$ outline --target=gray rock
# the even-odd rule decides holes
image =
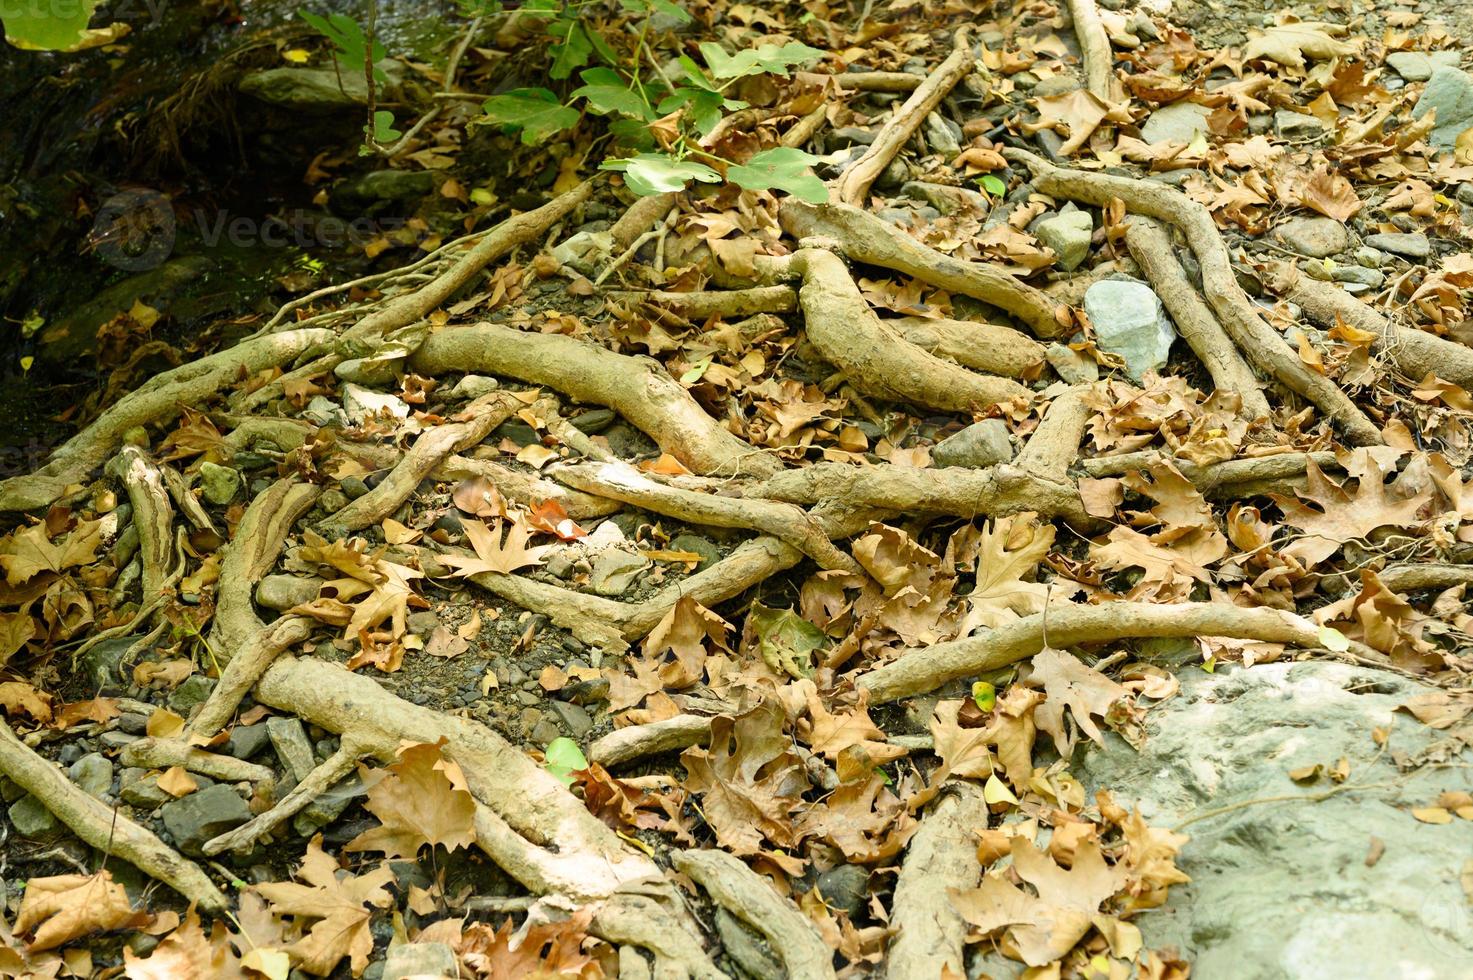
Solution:
[[[767,980],[788,975],[781,961],[770,948],[762,936],[724,908],[718,908],[714,916],[714,923],[724,951],[735,963],[743,975],[754,980]]]
[[[69,768],[69,776],[79,787],[91,795],[100,799],[110,792],[114,770],[113,763],[99,753],[89,753],[76,761]]]
[[[593,726],[593,720],[587,711],[581,706],[561,701],[551,701],[548,705],[550,711],[561,721],[563,726],[574,739],[580,739],[586,736]]]
[[[1086,384],[1098,380],[1099,374],[1098,364],[1093,359],[1071,349],[1067,345],[1055,342],[1049,345],[1045,353],[1045,358],[1062,380],[1070,384]]]
[[[388,949],[383,968],[382,980],[407,980],[412,977],[455,977],[459,976],[457,956],[451,946],[443,943],[432,943],[416,942],[392,946]]]
[[[242,481],[238,472],[231,468],[206,461],[201,464],[199,473],[201,493],[205,500],[218,506],[225,506],[232,502],[241,489]]]
[[[252,817],[245,801],[230,786],[217,784],[164,804],[159,811],[165,826],[179,848],[186,853],[197,856],[202,854],[201,846],[209,840],[246,822]]]
[[[34,796],[27,794],[9,807],[8,814],[13,830],[21,837],[40,840],[50,839],[58,836],[65,830],[59,820]]]
[[[939,467],[960,467],[983,468],[1011,460],[1013,456],[1013,447],[1007,427],[1000,419],[987,419],[971,425],[937,443],[931,450],[932,461]]]
[[[433,171],[423,170],[416,171],[388,169],[370,172],[360,177],[346,181],[334,189],[333,197],[360,202],[373,201],[408,201],[431,193],[436,189],[437,179]]]
[[[269,730],[264,722],[251,725],[237,725],[232,729],[226,748],[227,753],[238,759],[249,760],[259,753],[270,741]]]
[[[79,660],[79,665],[89,687],[105,695],[114,695],[123,693],[131,683],[131,679],[125,680],[118,674],[124,657],[135,641],[135,637],[119,637],[102,641],[85,652]]]
[[[1379,250],[1368,246],[1362,246],[1355,251],[1354,256],[1356,262],[1363,267],[1372,268],[1378,268],[1386,262],[1387,256]]]
[[[170,695],[168,699],[169,706],[181,716],[187,717],[192,710],[207,699],[218,681],[200,674],[195,674],[186,678]]]
[[[238,85],[239,91],[265,102],[295,111],[316,114],[327,114],[368,104],[367,84],[362,72],[340,72],[332,68],[301,68],[283,67],[252,72],[242,77]],[[390,87],[379,86],[376,94],[380,101],[393,99],[392,81],[398,67],[386,61],[378,65],[391,75]]]
[[[869,871],[861,865],[845,864],[833,868],[819,876],[816,886],[829,906],[846,911],[853,920],[864,908],[868,898]]]
[[[430,609],[410,614],[406,619],[406,625],[409,631],[427,637],[436,628],[441,625],[441,620],[438,614]]]
[[[280,574],[275,574],[264,577],[257,586],[255,600],[261,607],[282,612],[316,599],[323,581],[319,578]]]
[[[158,774],[142,768],[125,768],[120,775],[119,797],[127,804],[142,809],[151,810],[171,801],[175,798],[157,786]]]
[[[1274,127],[1277,134],[1284,138],[1298,139],[1315,137],[1323,134],[1325,127],[1324,123],[1313,115],[1281,109],[1274,112]]]
[[[499,382],[494,378],[477,375],[466,375],[450,390],[449,397],[454,400],[473,400],[499,389]]]
[[[1150,145],[1166,142],[1191,143],[1198,133],[1208,133],[1208,126],[1206,120],[1211,111],[1207,106],[1189,102],[1176,102],[1153,112],[1141,128],[1141,138]]]
[[[621,549],[611,549],[594,558],[590,578],[590,585],[597,594],[605,596],[617,596],[627,591],[651,562],[643,556]]]
[[[550,719],[542,718],[532,728],[529,736],[535,744],[545,747],[557,738],[561,737],[562,733],[557,724]]]
[[[310,399],[302,413],[303,417],[317,425],[341,425],[346,421],[341,407],[323,395],[317,395]]]
[[[962,135],[961,129],[933,110],[923,122],[923,134],[928,145],[933,152],[949,157],[955,157],[961,150],[960,140]]]
[[[1363,267],[1358,265],[1337,264],[1331,271],[1332,280],[1337,282],[1357,284],[1370,288],[1379,288],[1385,283],[1385,275],[1377,269]]]
[[[1417,119],[1430,110],[1436,110],[1435,125],[1428,138],[1430,144],[1441,150],[1452,150],[1459,134],[1473,125],[1473,77],[1455,67],[1439,67],[1434,70],[1412,111],[1413,117]]]
[[[1427,236],[1419,233],[1385,233],[1372,235],[1365,237],[1365,244],[1379,250],[1414,259],[1423,259],[1430,255],[1431,247]]]
[[[1067,94],[1081,88],[1079,79],[1070,75],[1056,75],[1041,80],[1034,87],[1032,93],[1035,97],[1054,97]]]
[[[1386,63],[1406,81],[1427,81],[1436,69],[1443,67],[1457,68],[1460,58],[1459,52],[1450,50],[1427,52],[1405,51],[1390,53],[1386,58]]]
[[[324,513],[333,514],[347,506],[350,501],[346,494],[336,488],[332,488],[323,492],[318,501],[318,505]]]
[[[1393,674],[1324,661],[1270,664],[1209,674],[1191,668],[1180,672],[1182,692],[1152,709],[1150,736],[1139,754],[1110,734],[1104,750],[1090,745],[1073,769],[1087,788],[1087,799],[1103,786],[1139,809],[1150,825],[1170,827],[1198,815],[1178,862],[1193,883],[1172,888],[1166,907],[1136,920],[1149,948],[1175,945],[1194,963],[1194,975],[1251,980],[1306,980],[1324,977],[1462,977],[1473,960],[1473,920],[1458,879],[1464,856],[1473,852],[1473,823],[1458,819],[1444,826],[1418,823],[1409,809],[1429,805],[1442,790],[1466,788],[1467,749],[1450,769],[1432,766],[1400,773],[1393,761],[1441,740],[1438,733],[1393,710],[1413,697],[1436,690]],[[1302,767],[1332,765],[1346,757],[1353,782],[1379,785],[1313,802],[1247,804],[1268,797],[1310,795],[1331,785],[1297,786],[1286,773]],[[1389,750],[1382,756],[1371,736],[1374,726],[1391,730]],[[1378,860],[1368,863],[1368,852],[1385,846]]]
[[[1088,211],[1077,210],[1065,212],[1042,219],[1032,226],[1032,232],[1041,242],[1053,250],[1057,257],[1059,266],[1066,271],[1071,271],[1078,267],[1087,257],[1093,231],[1093,221]]]
[[[295,779],[301,781],[315,766],[315,759],[310,741],[300,720],[294,717],[275,716],[267,719],[265,723],[269,737],[281,762]]]
[[[1275,227],[1274,236],[1292,251],[1315,258],[1322,258],[1343,252],[1351,246],[1350,234],[1343,223],[1328,217],[1297,217],[1282,222]]]
[[[1144,283],[1128,280],[1102,280],[1088,288],[1084,299],[1085,309],[1094,327],[1097,343],[1101,350],[1121,356],[1126,361],[1126,372],[1133,380],[1140,381],[1146,371],[1163,367],[1168,361],[1170,348],[1176,334],[1157,295]]]
[[[688,532],[683,532],[670,540],[670,550],[691,552],[702,556],[698,565],[698,570],[703,570],[721,559],[720,549],[708,539],[700,535]]]

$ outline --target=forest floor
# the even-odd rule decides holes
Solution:
[[[431,177],[409,221],[363,246],[376,271],[347,284],[286,276],[289,302],[231,321],[242,339],[142,380],[128,370],[167,314],[141,300],[110,318],[97,339],[123,368],[40,468],[0,482],[0,656],[0,790],[8,809],[0,976],[896,977],[1188,977],[1193,950],[1151,944],[1150,917],[1182,896],[1193,837],[1219,809],[1364,792],[1427,769],[1442,791],[1396,811],[1413,834],[1460,833],[1473,819],[1466,751],[1473,742],[1473,468],[1473,256],[1473,78],[1457,68],[1473,23],[1430,4],[1330,5],[1310,17],[1200,4],[1037,3],[1011,8],[701,6],[693,23],[637,35],[663,58],[713,40],[734,52],[800,41],[822,57],[733,88],[747,102],[702,143],[728,161],[778,146],[812,150],[828,203],[716,181],[642,197],[597,166],[603,135],[592,116],[555,139],[527,140],[477,124],[478,101],[450,98],[378,168]],[[1282,770],[1275,794],[1160,822],[1136,807],[1148,785],[1093,785],[1075,766],[1085,746],[1146,746],[1183,675],[1303,661],[1346,663],[1411,690],[1400,724],[1435,732],[1437,751],[1388,752],[1385,729],[1344,734],[1376,747],[1367,779],[1337,763]],[[542,54],[524,19],[498,14],[467,35],[456,72],[410,60],[407,69],[451,93],[488,93]],[[357,179],[350,145],[312,160],[308,184]],[[295,41],[269,53],[283,67],[327,65],[326,51]],[[1473,867],[1445,838],[1428,837],[1471,896]]]

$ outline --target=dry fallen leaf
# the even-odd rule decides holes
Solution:
[[[324,852],[319,834],[309,844],[297,876],[307,883],[275,882],[251,886],[255,891],[268,900],[274,915],[295,917],[306,929],[305,934],[286,949],[302,969],[319,976],[328,976],[343,958],[349,958],[352,972],[356,978],[367,967],[374,942],[369,926],[373,908],[388,909],[393,903],[393,896],[384,886],[395,879],[387,865],[358,876],[340,871],[336,859]]]
[[[413,744],[400,747],[397,761],[383,770],[370,770],[364,773],[367,801],[364,806],[380,820],[382,825],[364,832],[343,847],[347,851],[381,851],[393,858],[414,858],[423,845],[443,845],[451,851],[474,843],[475,802],[465,785],[465,778],[458,765],[440,754],[443,738],[439,744]]]
[[[28,879],[14,928],[17,933],[33,935],[27,947],[33,951],[52,949],[88,934],[124,928],[137,928],[148,921],[148,913],[132,908],[123,886],[113,880],[110,872],[104,870],[92,875],[68,875]]]

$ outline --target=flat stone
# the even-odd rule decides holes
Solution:
[[[234,469],[206,461],[201,464],[199,473],[200,479],[201,494],[206,501],[217,506],[225,506],[232,502],[240,491],[242,484],[240,474]]]
[[[1228,669],[1209,674],[1193,668],[1180,670],[1181,693],[1152,707],[1146,743],[1138,752],[1110,733],[1103,748],[1089,744],[1072,768],[1086,787],[1086,799],[1107,786],[1119,801],[1138,808],[1151,826],[1169,827],[1193,820],[1177,863],[1193,882],[1171,888],[1166,906],[1136,919],[1148,948],[1176,946],[1193,965],[1193,975],[1251,980],[1333,977],[1426,978],[1465,976],[1473,955],[1473,920],[1458,875],[1465,856],[1473,853],[1473,822],[1454,818],[1448,825],[1421,824],[1409,811],[1431,805],[1441,791],[1467,789],[1468,749],[1449,766],[1399,771],[1393,759],[1414,756],[1443,737],[1395,708],[1436,689],[1387,672],[1318,660]],[[1320,794],[1333,785],[1325,778],[1301,786],[1287,773],[1318,765],[1330,768],[1343,758],[1350,764],[1350,780],[1377,788],[1300,802],[1255,803],[1266,798]],[[1384,755],[1371,735],[1377,726],[1391,732]]]
[[[1322,258],[1343,252],[1351,246],[1351,235],[1343,223],[1328,217],[1295,217],[1279,223],[1274,230],[1274,236],[1290,250],[1306,256]]]
[[[1011,460],[1013,456],[1013,447],[1007,427],[1000,419],[987,419],[968,426],[937,443],[931,450],[932,461],[939,467],[960,467],[983,468]]]
[[[1369,288],[1378,288],[1385,284],[1385,275],[1377,269],[1364,267],[1357,265],[1337,264],[1331,271],[1332,280],[1341,283],[1357,284]]]
[[[211,839],[248,821],[252,816],[248,805],[230,786],[218,784],[197,791],[160,807],[160,816],[179,849],[188,854],[198,856],[202,854],[202,845]]]
[[[42,840],[58,837],[64,830],[63,824],[35,797],[28,793],[9,807],[8,814],[14,832],[21,837]]]
[[[123,802],[140,809],[151,810],[171,801],[175,798],[157,786],[158,774],[143,768],[125,768],[120,775],[119,797]]]
[[[1206,134],[1210,130],[1206,121],[1211,112],[1208,107],[1192,102],[1176,102],[1153,112],[1141,128],[1141,137],[1148,145],[1166,142],[1191,143],[1199,133]]]
[[[1366,246],[1361,246],[1354,253],[1355,260],[1359,265],[1369,268],[1378,268],[1386,263],[1387,258],[1386,254],[1377,249]]]
[[[257,604],[265,608],[281,612],[285,612],[297,606],[311,601],[317,598],[323,580],[319,578],[279,574],[273,574],[263,578],[257,586],[255,599]]]
[[[550,701],[549,710],[561,721],[563,726],[574,739],[580,739],[587,735],[593,726],[593,721],[587,710],[578,705],[560,701]]]
[[[1072,271],[1080,265],[1088,255],[1093,229],[1093,220],[1088,211],[1076,211],[1065,212],[1045,218],[1035,223],[1031,229],[1034,235],[1054,252],[1058,259],[1058,264],[1064,271]]]
[[[1425,235],[1418,233],[1383,233],[1367,236],[1364,240],[1366,245],[1384,251],[1410,258],[1421,259],[1428,257],[1431,251],[1430,241]]]
[[[960,139],[962,135],[961,130],[939,113],[932,111],[923,122],[922,132],[927,144],[932,151],[952,158],[961,151]]]
[[[381,980],[409,980],[413,978],[442,977],[456,978],[459,974],[457,956],[451,946],[443,943],[427,943],[418,942],[391,946],[387,951]]]
[[[299,718],[275,716],[266,720],[267,732],[279,759],[293,777],[300,782],[315,767],[316,762],[310,741],[307,737],[304,726]]]
[[[1148,370],[1158,370],[1168,362],[1170,348],[1176,334],[1159,299],[1151,288],[1143,283],[1129,280],[1102,280],[1089,287],[1084,299],[1085,310],[1094,327],[1097,344],[1101,350],[1118,355],[1125,360],[1127,374],[1138,383]]]
[[[195,674],[186,678],[169,696],[168,701],[170,708],[182,716],[187,717],[192,710],[206,700],[218,682],[201,674]]]
[[[1405,80],[1412,82],[1428,80],[1436,69],[1443,67],[1457,68],[1460,60],[1460,52],[1451,50],[1428,52],[1407,51],[1390,53],[1386,58],[1386,63]]]
[[[269,730],[264,722],[251,725],[236,725],[231,731],[225,750],[229,755],[242,760],[249,760],[263,750],[270,741]]]
[[[68,773],[72,780],[83,790],[93,796],[101,799],[110,792],[114,773],[114,764],[99,753],[90,753],[80,758],[69,767]]]
[[[1274,127],[1277,134],[1284,138],[1308,138],[1321,135],[1325,130],[1325,124],[1315,116],[1304,113],[1281,109],[1274,112]]]
[[[602,553],[593,560],[589,583],[597,594],[610,597],[621,595],[634,585],[640,575],[649,565],[651,561],[643,556],[621,549],[612,549]]]
[[[1428,137],[1429,144],[1441,150],[1453,150],[1458,135],[1473,125],[1473,77],[1455,67],[1443,66],[1434,70],[1412,111],[1413,118],[1419,118],[1431,109],[1436,111],[1434,127]]]
[[[1099,379],[1099,367],[1097,362],[1081,353],[1073,350],[1064,344],[1055,342],[1050,344],[1045,353],[1045,358],[1062,380],[1070,384],[1087,384]]]
[[[497,390],[500,386],[498,381],[494,378],[472,374],[465,376],[453,386],[449,393],[450,398],[456,400],[473,400]]]
[[[408,404],[396,396],[371,390],[354,384],[344,384],[342,392],[344,412],[350,421],[357,423],[386,416],[397,419],[406,419],[410,412]]]

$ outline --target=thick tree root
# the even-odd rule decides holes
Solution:
[[[848,72],[832,76],[834,82],[843,88],[857,91],[891,93],[906,93],[916,91],[927,79],[907,72],[868,71],[870,72]]]
[[[666,193],[637,198],[609,230],[615,246],[622,251],[631,247],[633,243],[667,215],[669,211],[678,204],[679,192]]]
[[[955,910],[949,891],[976,888],[984,870],[976,858],[976,831],[988,827],[989,812],[980,787],[964,781],[953,781],[930,809],[909,842],[895,888],[890,923],[891,940],[887,949],[887,980],[931,980],[944,976],[965,977],[964,945],[969,926]]]
[[[63,496],[69,487],[81,483],[117,449],[130,429],[176,418],[182,406],[200,406],[228,386],[247,376],[290,362],[305,351],[332,338],[331,331],[305,328],[262,337],[161,373],[115,403],[94,422],[55,451],[47,464],[33,473],[0,481],[0,511],[27,510],[47,506]]]
[[[1473,391],[1473,350],[1463,344],[1411,327],[1402,327],[1336,285],[1311,279],[1289,264],[1281,263],[1275,268],[1275,281],[1270,283],[1275,292],[1300,306],[1309,318],[1327,327],[1333,327],[1338,319],[1353,327],[1377,335],[1371,343],[1371,353],[1389,359],[1401,374],[1415,381],[1421,381],[1431,374]]]
[[[1046,347],[1011,328],[979,321],[965,321],[919,317],[903,317],[884,320],[885,326],[898,332],[904,339],[930,353],[961,364],[976,371],[1008,377],[1023,377],[1036,372],[1045,357]]]
[[[701,474],[766,476],[782,468],[776,460],[741,440],[710,417],[678,382],[655,360],[622,355],[569,336],[525,332],[494,324],[484,323],[471,327],[445,329],[430,336],[410,360],[415,370],[432,375],[457,371],[500,374],[551,387],[578,400],[612,407],[692,470]]]
[[[798,308],[797,292],[790,286],[779,284],[729,290],[705,290],[689,292],[649,291],[611,291],[605,295],[614,302],[650,304],[694,320],[703,320],[712,316],[719,316],[728,318],[765,313],[790,313]]]
[[[782,960],[790,980],[824,980],[835,977],[832,961],[833,955],[816,930],[794,905],[776,892],[771,885],[731,854],[709,848],[672,851],[672,860],[676,868],[688,875],[705,889],[717,903],[762,933]]]
[[[1076,35],[1080,44],[1084,66],[1087,90],[1097,98],[1106,103],[1118,101],[1122,94],[1113,69],[1113,51],[1108,34],[1098,12],[1094,0],[1068,0],[1068,6]]]
[[[1240,499],[1261,492],[1258,488],[1271,485],[1294,486],[1293,482],[1303,477],[1311,460],[1324,471],[1339,470],[1340,464],[1334,452],[1288,453],[1260,457],[1228,460],[1206,465],[1201,465],[1154,450],[1145,450],[1119,455],[1081,459],[1078,464],[1091,477],[1117,476],[1150,469],[1163,463],[1174,467],[1204,495],[1215,498]]]
[[[249,851],[276,828],[304,809],[339,781],[349,775],[355,766],[366,754],[354,741],[351,732],[343,736],[340,747],[333,755],[316,766],[284,797],[268,810],[258,815],[245,824],[206,842],[202,847],[202,852],[211,857],[227,850]]]
[[[800,295],[807,338],[828,362],[834,364],[856,389],[870,397],[948,411],[966,411],[1017,398],[1027,400],[1030,391],[1015,381],[976,373],[938,357],[910,343],[873,313],[839,257],[822,249],[802,249],[794,257],[793,266],[804,277]]]
[[[1212,312],[1189,281],[1175,255],[1169,235],[1161,225],[1150,217],[1134,216],[1129,223],[1126,236],[1127,246],[1173,318],[1181,334],[1208,372],[1219,391],[1237,393],[1241,399],[1243,416],[1250,420],[1270,417],[1271,409],[1258,380]]]
[[[728,980],[727,975],[718,970],[705,953],[700,937],[689,917],[672,911],[673,901],[665,888],[652,889],[643,894],[635,884],[599,907],[589,930],[612,943],[621,944],[620,980],[625,978],[626,951],[632,946],[644,947],[655,956],[655,965],[652,974],[640,954],[633,954],[652,980]]]
[[[147,602],[164,595],[165,584],[173,579],[183,563],[182,556],[175,547],[173,508],[160,468],[139,447],[125,446],[120,452],[116,462],[116,469],[133,508],[133,525],[138,530],[142,573],[143,598]]]
[[[126,744],[120,753],[120,759],[125,766],[140,768],[167,768],[175,766],[218,780],[229,782],[275,783],[275,772],[268,767],[205,750],[179,740],[148,737]]]
[[[812,205],[791,197],[782,202],[780,216],[785,230],[798,239],[813,237],[833,239],[850,260],[891,269],[948,291],[981,300],[1021,319],[1038,337],[1051,338],[1061,335],[1065,329],[1056,316],[1058,305],[1044,293],[987,264],[962,261],[925,246],[900,229],[867,211],[841,204]]]
[[[1228,253],[1208,209],[1174,189],[1157,182],[1056,167],[1026,150],[1007,149],[1004,156],[1028,166],[1039,192],[1103,207],[1118,198],[1129,210],[1171,223],[1181,230],[1199,262],[1206,299],[1237,346],[1258,368],[1319,408],[1356,445],[1374,445],[1383,442],[1378,428],[1333,381],[1310,370],[1274,329],[1268,326],[1235,279]]]
[[[147,875],[166,884],[203,911],[221,913],[228,907],[226,899],[199,867],[166,845],[150,831],[129,819],[76,786],[55,765],[24,745],[5,721],[0,718],[0,772],[33,796],[86,843],[128,861]]]
[[[859,207],[867,203],[869,189],[925,119],[960,80],[973,70],[975,62],[968,29],[964,28],[956,32],[952,52],[887,120],[864,155],[840,176],[830,194],[848,205]]]
[[[705,716],[690,714],[681,714],[664,720],[620,728],[597,740],[588,747],[588,759],[609,768],[652,755],[683,749],[690,746],[703,743],[709,738],[711,718]]]
[[[933,645],[871,670],[856,681],[856,685],[869,693],[873,704],[927,692],[958,679],[1002,668],[1038,653],[1045,645],[1061,648],[1133,638],[1219,636],[1289,644],[1312,649],[1323,647],[1318,625],[1293,613],[1267,607],[1244,608],[1225,603],[1201,602],[1166,604],[1120,601],[1097,605],[1053,604],[1047,610],[975,636]],[[1380,656],[1373,651],[1359,647],[1357,654],[1373,660]]]
[[[1075,387],[1059,395],[1049,406],[1040,423],[1014,462],[1017,467],[1052,484],[1065,484],[1070,482],[1068,475],[1069,470],[1079,456],[1079,448],[1092,412],[1084,402],[1085,387]]]

